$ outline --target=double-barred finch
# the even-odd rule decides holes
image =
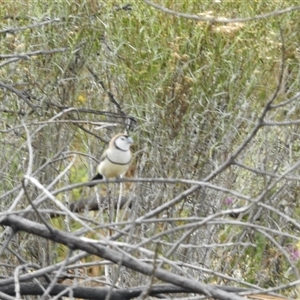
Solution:
[[[133,144],[133,139],[129,136],[125,134],[118,134],[113,137],[109,143],[108,147],[101,156],[100,163],[97,168],[97,175],[90,180],[97,180],[121,177],[126,173],[130,165],[132,158],[132,154],[130,149],[130,145]],[[91,187],[95,185],[90,185]]]

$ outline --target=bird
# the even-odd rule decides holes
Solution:
[[[107,149],[105,150],[100,159],[100,163],[97,168],[97,174],[90,181],[105,179],[122,177],[127,171],[131,163],[132,157],[132,153],[130,147],[134,142],[132,138],[128,135],[120,133],[114,136],[110,141]],[[95,184],[91,184],[90,187],[96,186]]]

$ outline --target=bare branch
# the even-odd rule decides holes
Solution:
[[[64,52],[68,50],[68,48],[54,48],[56,49],[44,50],[39,50],[31,52],[26,53],[8,54],[0,54],[0,59],[6,59],[10,58],[10,59],[14,58],[25,59],[29,59],[31,56],[44,55],[52,54],[57,53]]]
[[[108,289],[102,288],[78,287],[71,286],[59,284],[55,284],[51,290],[49,294],[53,296],[60,294],[62,296],[68,296],[69,291],[72,291],[72,296],[76,298],[91,299],[95,299],[104,300],[108,293]],[[137,298],[146,289],[146,286],[133,287],[135,288],[121,289],[115,290],[111,292],[111,299],[119,300]],[[177,286],[165,284],[155,284],[150,287],[148,292],[150,296],[155,296],[161,294],[186,293],[190,292],[188,290]],[[43,289],[47,289],[49,285],[45,284],[39,285],[35,283],[23,283],[20,287],[22,295],[43,295]],[[256,290],[251,290],[243,288],[226,286],[220,286],[220,285],[215,287],[227,292],[234,293],[249,292],[248,296],[249,295],[254,294]],[[1,288],[0,291],[4,292],[8,295],[14,295],[14,285],[9,285]],[[269,294],[275,300],[288,299],[277,294]],[[254,295],[264,295],[265,293],[261,290]]]
[[[268,18],[273,17],[284,14],[289,13],[293,11],[300,10],[300,6],[297,6],[288,8],[281,10],[275,11],[268,13],[247,18],[237,18],[231,19],[227,18],[209,17],[204,17],[197,15],[195,15],[184,13],[174,11],[162,6],[152,2],[148,0],[144,0],[145,3],[163,12],[179,17],[181,17],[198,21],[202,21],[214,23],[223,23],[242,22],[246,22],[255,20],[259,20]]]
[[[4,83],[2,82],[0,82],[0,88],[9,90],[10,91],[14,93],[19,97],[36,112],[37,112],[36,107],[28,100],[28,96],[24,95],[24,93],[16,89],[12,86]]]
[[[151,275],[154,273],[157,278],[162,280],[187,289],[193,292],[207,295],[217,299],[230,300],[242,300],[243,298],[237,295],[223,291],[217,288],[213,288],[207,285],[201,283],[195,280],[185,278],[171,273],[159,268],[156,269],[152,266],[146,263],[142,263],[135,258],[129,255],[121,254],[115,250],[98,244],[83,242],[81,238],[77,237],[70,233],[66,233],[58,230],[53,230],[54,233],[50,232],[45,226],[17,216],[10,215],[4,218],[0,221],[0,225],[13,226],[18,230],[24,231],[58,242],[74,249],[79,249],[98,256],[112,261],[117,264],[120,263],[124,266],[146,275]]]
[[[7,33],[13,33],[19,31],[27,30],[27,29],[40,27],[51,24],[56,23],[62,23],[60,19],[56,18],[56,19],[49,20],[42,22],[33,24],[26,26],[13,28],[9,28],[2,30],[0,30],[0,34]]]

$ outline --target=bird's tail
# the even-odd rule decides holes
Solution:
[[[102,175],[98,173],[97,175],[93,177],[90,181],[98,180],[102,180],[103,179],[103,175]],[[89,187],[93,187],[97,184],[90,184]]]

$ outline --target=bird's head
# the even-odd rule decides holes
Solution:
[[[128,151],[130,149],[130,145],[134,143],[133,139],[129,136],[124,134],[117,134],[113,140],[114,146],[118,149],[122,151]]]

